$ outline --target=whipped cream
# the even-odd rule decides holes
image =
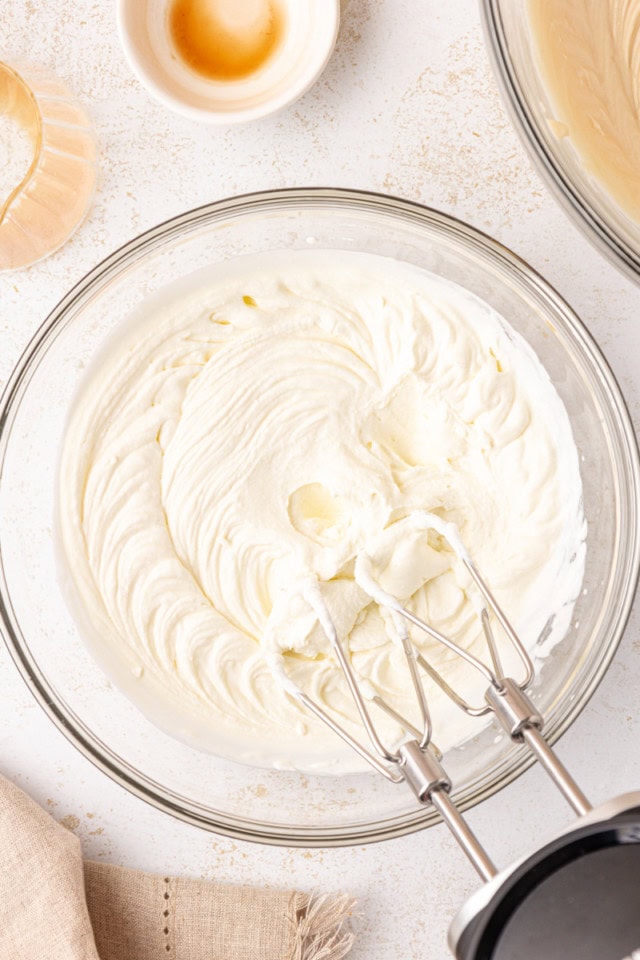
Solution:
[[[540,362],[525,342],[485,303],[453,283],[392,259],[338,251],[267,254],[216,267],[145,307],[119,334],[87,374],[68,425],[60,467],[59,531],[72,603],[88,643],[107,671],[151,720],[173,735],[219,756],[269,766],[335,773],[362,768],[360,760],[300,704],[295,694],[302,689],[360,737],[357,712],[321,621],[325,608],[369,697],[378,693],[409,720],[419,715],[392,611],[379,607],[354,579],[356,556],[366,550],[369,571],[382,588],[441,632],[483,655],[482,629],[468,571],[449,534],[455,529],[528,648],[542,657],[564,634],[583,575],[585,534],[577,453],[566,411]],[[436,742],[444,751],[477,731],[477,721],[469,720],[427,679]],[[466,695],[482,697],[483,684],[426,634],[410,629],[412,642]],[[394,743],[404,735],[396,722],[381,714],[380,731]],[[433,513],[444,525],[441,533],[410,517]]]

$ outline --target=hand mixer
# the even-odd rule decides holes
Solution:
[[[449,945],[456,960],[640,960],[640,792],[614,798],[595,810],[542,736],[543,720],[526,692],[535,675],[532,660],[462,543],[455,526],[430,513],[419,513],[412,519],[426,533],[430,528],[442,536],[464,564],[478,592],[480,621],[489,654],[490,666],[429,625],[382,588],[373,577],[371,559],[364,553],[356,557],[355,580],[377,604],[390,610],[397,640],[403,649],[421,717],[421,730],[395,711],[355,671],[316,583],[309,582],[303,593],[311,605],[341,667],[371,746],[365,747],[285,674],[282,659],[270,665],[287,692],[327,725],[383,776],[395,783],[406,782],[420,803],[433,805],[485,883],[462,907],[449,929]],[[531,855],[499,872],[450,797],[452,786],[432,741],[432,724],[420,671],[426,673],[461,710],[476,718],[492,713],[513,742],[527,745],[580,818],[571,827]],[[488,682],[483,702],[473,706],[415,648],[408,633],[407,621],[462,659]],[[372,703],[398,721],[410,737],[392,750],[381,741],[368,705]],[[491,620],[498,623],[517,655],[524,672],[519,681],[505,675]]]

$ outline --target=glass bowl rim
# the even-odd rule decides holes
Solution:
[[[547,147],[520,83],[510,52],[501,12],[501,0],[481,0],[480,6],[486,40],[499,89],[513,125],[536,168],[566,213],[592,245],[631,280],[640,283],[640,249],[636,252],[593,207],[586,192],[566,174],[560,161]]]
[[[640,539],[637,520],[640,491],[640,462],[637,443],[627,405],[611,368],[590,333],[562,297],[542,276],[510,249],[478,229],[457,218],[416,202],[376,192],[344,188],[304,187],[261,191],[238,195],[206,204],[160,223],[120,246],[81,278],[57,304],[31,338],[15,366],[0,397],[0,481],[12,425],[23,394],[44,352],[66,322],[69,309],[89,301],[124,267],[130,266],[187,228],[223,220],[230,214],[249,214],[282,207],[322,208],[327,203],[375,215],[388,214],[427,224],[479,248],[510,269],[553,308],[584,355],[592,374],[597,374],[608,400],[627,454],[626,484],[631,536],[626,548],[628,555],[625,578],[618,588],[621,599],[612,616],[607,644],[594,665],[583,690],[545,730],[548,742],[553,744],[575,720],[598,687],[620,643],[630,613],[640,570]],[[286,827],[217,812],[216,820],[204,807],[180,797],[120,760],[84,723],[51,687],[24,640],[9,597],[0,543],[0,629],[10,656],[38,704],[64,736],[95,766],[130,793],[182,821],[234,839],[294,847],[336,847],[375,842],[411,833],[439,822],[433,807],[416,807],[416,811],[364,825],[332,827]],[[523,749],[498,763],[491,783],[482,785],[473,781],[453,796],[462,811],[475,805],[511,783],[536,761]]]

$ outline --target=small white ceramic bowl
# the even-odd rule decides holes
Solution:
[[[192,70],[175,52],[169,29],[169,10],[172,0],[117,0],[117,23],[122,46],[133,71],[152,96],[169,108],[189,118],[213,124],[225,125],[257,119],[280,110],[303,95],[323,72],[335,46],[340,18],[340,0],[278,0],[286,15],[285,35],[271,57],[254,73],[240,79],[228,80],[208,80]]]

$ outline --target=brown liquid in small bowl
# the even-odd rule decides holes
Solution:
[[[272,0],[173,0],[169,10],[168,27],[176,54],[193,70],[206,79],[228,81],[243,79],[258,71],[273,55],[279,47],[285,32],[285,16],[280,4]]]

